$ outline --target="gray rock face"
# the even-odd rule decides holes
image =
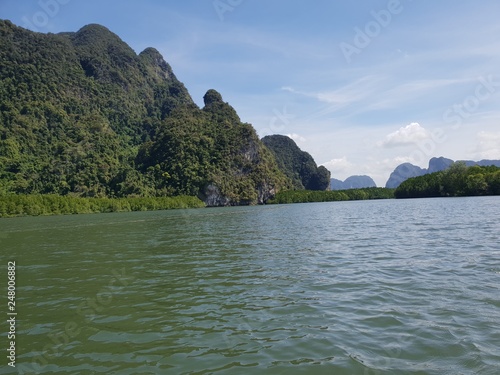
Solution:
[[[274,198],[275,194],[276,196],[276,191],[274,187],[270,186],[266,181],[262,185],[258,186],[257,190],[258,198],[258,204],[264,204],[270,199]]]
[[[343,181],[336,179],[331,179],[330,186],[331,184],[331,190],[337,190],[358,189],[365,188],[376,187],[376,184],[371,177],[364,175],[360,176],[352,176],[348,177],[345,181]]]
[[[409,178],[416,177],[426,174],[427,170],[411,164],[412,163],[403,163],[397,167],[391,174],[389,179],[386,184],[385,188],[397,188],[401,183]]]
[[[333,178],[330,180],[330,184],[331,190],[344,190],[344,182],[340,180]]]
[[[248,204],[252,202],[239,202],[231,201],[231,199],[221,193],[220,189],[214,184],[210,184],[204,189],[204,194],[200,194],[199,198],[205,203],[207,207],[217,207],[237,205]],[[270,199],[274,198],[276,191],[274,187],[270,185],[266,182],[264,182],[257,187],[257,204],[264,204]]]
[[[230,199],[223,195],[221,193],[218,187],[213,184],[211,184],[206,187],[204,192],[204,196],[200,197],[208,207],[212,207],[229,206],[230,204]]]
[[[350,176],[352,177],[348,177],[344,182],[344,186],[348,189],[350,189],[365,188],[376,187],[376,185],[372,178],[368,176]]]
[[[437,158],[435,157],[429,160],[429,168],[427,169],[427,173],[432,173],[445,170],[449,168],[454,162],[453,160],[442,157]]]

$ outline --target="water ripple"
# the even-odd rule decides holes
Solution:
[[[498,374],[500,365],[500,297],[499,197],[481,198],[357,202],[259,207],[40,218],[20,218],[2,222],[4,232],[13,232],[4,243],[17,254],[19,266],[20,344],[24,349],[18,360],[26,372],[73,374],[115,373],[120,374],[419,374]]]

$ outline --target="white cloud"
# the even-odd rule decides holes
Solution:
[[[290,86],[285,86],[280,89],[291,93],[315,99],[319,102],[327,104],[327,108],[316,112],[310,117],[318,117],[364,101],[372,95],[380,86],[381,82],[385,80],[385,77],[372,75],[363,77],[334,90],[330,90],[313,92],[309,92],[298,90]]]
[[[287,134],[288,137],[297,142],[305,142],[308,140],[302,136],[298,134],[294,133],[290,134]]]
[[[348,161],[346,156],[343,157],[338,159],[333,159],[327,162],[322,164],[323,166],[332,172],[332,174],[342,173],[350,170],[353,166],[353,164]]]
[[[414,144],[422,140],[427,139],[431,136],[429,131],[424,128],[418,123],[411,123],[405,127],[401,127],[398,131],[388,134],[382,142],[378,142],[378,146],[383,147],[392,147],[405,145],[410,144]]]
[[[500,132],[490,132],[482,131],[477,134],[477,142],[476,150],[475,154],[477,159],[500,159]]]

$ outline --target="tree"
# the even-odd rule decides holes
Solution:
[[[466,191],[467,195],[485,195],[488,190],[488,184],[485,179],[485,177],[482,173],[478,173],[476,174],[472,174],[467,176],[466,181]]]
[[[460,163],[455,165],[449,170],[434,173],[406,180],[396,189],[395,194],[396,198],[409,198],[428,197],[451,196],[480,195],[495,195],[500,194],[500,168],[493,166],[478,166],[466,167],[464,163]]]

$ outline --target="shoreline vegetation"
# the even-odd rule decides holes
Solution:
[[[363,200],[386,199],[394,199],[394,189],[382,188],[375,187],[373,188],[351,189],[347,190],[329,191],[294,190],[285,191],[277,193],[273,199],[267,202],[267,204],[280,204],[301,203],[324,202]]]
[[[468,167],[463,163],[456,163],[447,170],[409,179],[405,181],[396,189],[374,187],[368,188],[333,191],[291,190],[278,192],[274,198],[267,201],[266,204],[282,204],[343,201],[385,199],[447,197],[500,195],[500,168],[493,166],[484,167],[476,166]],[[163,197],[94,198],[56,195],[52,194],[42,195],[5,194],[0,196],[0,218],[22,216],[40,216],[74,214],[101,213],[162,210],[175,209],[200,208],[206,207],[205,203],[197,197],[184,195]]]
[[[197,197],[189,196],[159,197],[102,198],[89,198],[68,196],[48,195],[5,195],[0,197],[0,218],[23,216],[44,216],[78,214],[105,213],[119,212],[150,211],[176,209],[199,208],[204,208],[205,204]]]
[[[205,208],[206,206],[199,198],[192,196],[152,197],[106,198],[95,198],[52,195],[23,195],[10,194],[0,196],[0,218],[27,216],[43,216],[98,213],[145,211],[197,208]],[[394,189],[378,188],[366,188],[364,189],[353,189],[341,191],[327,191],[293,190],[279,192],[274,199],[268,201],[267,204],[282,204],[357,200],[380,199],[394,199]]]
[[[500,168],[494,167],[465,167],[461,165],[457,165],[448,170],[408,179],[395,189],[378,187],[332,191],[294,190],[279,191],[274,198],[267,201],[266,204],[284,204],[347,201],[390,199],[445,197],[500,195]],[[107,198],[96,198],[69,196],[63,196],[52,194],[25,195],[17,194],[0,195],[0,218],[27,216],[42,216],[122,212],[151,211],[178,209],[201,208],[208,207],[199,198],[192,196],[147,197]]]

